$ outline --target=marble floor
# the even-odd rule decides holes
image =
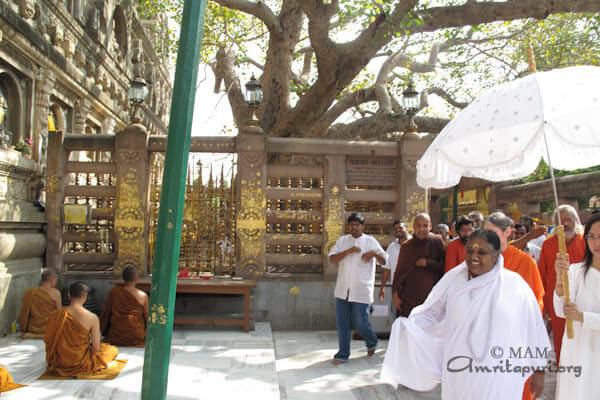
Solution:
[[[249,332],[179,329],[174,330],[169,375],[168,400],[216,399],[317,400],[437,399],[441,398],[439,389],[426,393],[415,392],[405,388],[395,390],[379,381],[379,374],[387,342],[382,340],[375,355],[367,359],[363,341],[353,341],[350,362],[333,367],[330,361],[337,348],[337,334],[332,331],[311,331],[271,332],[269,323],[255,323],[255,331]],[[111,381],[68,380],[64,381],[37,381],[45,368],[44,346],[41,340],[21,340],[14,336],[0,338],[0,363],[6,367],[17,382],[29,386],[1,394],[3,399],[48,399],[140,399],[144,348],[121,348],[119,358],[129,359],[119,377]],[[551,375],[547,380],[545,400],[553,399],[555,380]]]

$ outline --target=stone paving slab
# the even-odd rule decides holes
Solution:
[[[379,400],[435,400],[440,399],[440,389],[424,393],[402,388],[396,390],[378,380],[387,342],[381,339],[374,357],[367,358],[364,342],[353,340],[350,361],[334,367],[330,362],[337,349],[337,334],[333,331],[308,331],[272,332],[269,323],[256,323],[255,330],[248,333],[234,331],[196,330],[177,328],[173,334],[168,393],[169,400],[209,399],[214,400],[242,399],[259,400]],[[2,394],[2,398],[23,400],[102,399],[132,400],[140,398],[144,348],[120,348],[119,358],[128,359],[128,363],[118,377],[111,381],[70,380],[66,381],[37,381],[45,369],[44,344],[42,340],[21,340],[14,335],[0,338],[0,362],[9,370],[16,382],[30,386]],[[551,375],[546,379],[545,400],[554,399],[555,377]]]
[[[280,396],[275,365],[275,355],[270,324],[257,324],[256,330],[249,333],[234,331],[203,331],[180,329],[174,330],[169,373],[168,400],[216,399],[220,400],[241,398],[250,399],[280,400]],[[0,339],[0,362],[6,367],[17,382],[29,386],[1,394],[3,399],[16,399],[20,400],[105,399],[128,400],[139,399],[142,379],[144,348],[121,348],[118,358],[129,360],[117,379],[109,381],[71,380],[65,381],[37,381],[45,369],[45,354],[43,340],[21,340],[13,335]]]

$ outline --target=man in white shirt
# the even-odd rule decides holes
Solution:
[[[374,354],[378,339],[372,328],[368,318],[368,309],[373,300],[376,259],[378,264],[383,265],[387,263],[388,256],[375,238],[369,235],[363,234],[364,226],[364,217],[357,213],[352,213],[347,220],[349,233],[340,237],[329,254],[329,258],[332,263],[338,264],[338,273],[334,295],[336,299],[336,320],[338,333],[339,349],[332,362],[336,365],[343,362],[347,362],[350,355],[351,331],[353,327],[365,340],[369,357]]]
[[[381,286],[379,292],[379,300],[384,301],[384,290],[390,276],[393,278],[398,261],[401,245],[411,237],[404,222],[400,220],[396,220],[393,224],[394,233],[397,238],[391,243],[390,243],[386,251],[388,257],[388,261],[383,267],[383,272],[381,280]]]
[[[535,246],[541,250],[542,245],[546,237],[548,230],[546,226],[540,225],[535,224],[534,220],[530,216],[526,215],[521,215],[518,222],[525,226],[526,230],[526,235],[522,236],[528,236],[529,243]],[[539,261],[539,253],[537,258],[535,262]]]
[[[539,261],[541,251],[541,247],[534,244],[534,240],[531,240],[525,244],[525,247],[521,250],[533,257],[537,264]],[[516,239],[522,238],[529,233],[528,226],[517,222],[514,226],[515,229],[514,234]]]

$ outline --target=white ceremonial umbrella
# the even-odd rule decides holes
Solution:
[[[493,181],[511,180],[526,176],[534,171],[543,157],[551,168],[570,170],[589,167],[600,164],[600,67],[588,66],[578,66],[531,74],[485,91],[448,123],[431,144],[417,163],[417,183],[424,188],[446,188],[458,184],[461,177],[475,177]],[[555,202],[558,204],[554,174],[552,178]]]

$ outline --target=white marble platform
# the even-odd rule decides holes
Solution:
[[[207,399],[216,400],[240,399],[273,400],[358,400],[397,399],[431,400],[441,398],[439,389],[426,393],[415,392],[406,388],[396,390],[378,380],[387,341],[380,340],[376,354],[368,359],[363,341],[352,341],[350,362],[336,366],[331,365],[331,359],[337,348],[337,336],[335,331],[310,331],[272,332],[269,323],[256,323],[255,331],[250,332],[176,329],[173,334],[171,361],[169,372],[168,399],[177,400]],[[3,399],[41,400],[84,399],[140,399],[144,348],[121,348],[119,357],[129,360],[119,377],[111,381],[70,380],[66,381],[37,381],[45,369],[45,357],[43,340],[21,340],[14,336],[0,338],[0,362],[9,370],[15,381],[29,386],[1,394]],[[544,400],[554,399],[555,378],[551,375],[547,380]]]

